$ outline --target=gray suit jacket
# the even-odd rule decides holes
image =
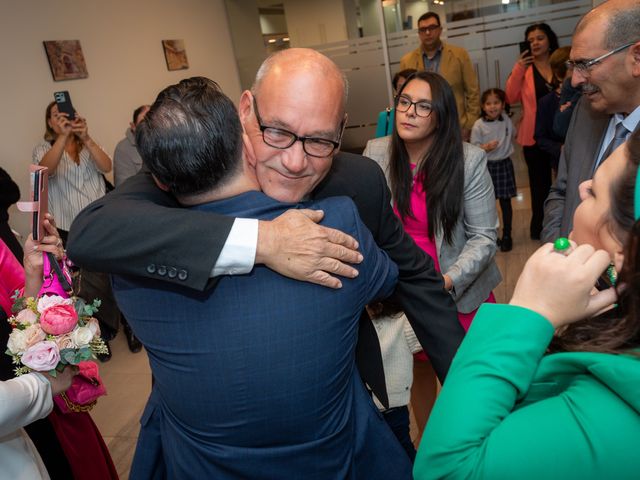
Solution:
[[[596,159],[599,151],[610,119],[609,115],[598,113],[591,109],[588,102],[581,98],[575,107],[559,162],[557,179],[552,187],[545,203],[544,221],[541,236],[542,242],[552,242],[558,237],[562,236],[566,237],[572,229],[574,212],[580,202],[578,187],[580,183],[591,178]]]
[[[451,277],[454,287],[453,296],[459,312],[467,313],[476,309],[500,282],[502,278],[495,262],[497,231],[499,224],[495,204],[495,198],[493,186],[486,164],[486,155],[483,150],[465,142],[464,147],[465,162],[464,171],[464,198],[463,213],[454,228],[452,244],[443,241],[442,231],[436,232],[436,245],[441,272]],[[391,137],[387,136],[369,141],[362,155],[373,159],[380,165],[388,179],[389,167],[389,149]]]

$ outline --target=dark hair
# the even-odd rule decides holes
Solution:
[[[483,108],[484,103],[486,102],[489,96],[493,95],[497,96],[504,106],[504,110],[508,115],[509,111],[509,106],[506,100],[506,94],[503,90],[496,88],[491,88],[486,90],[482,93],[480,101],[481,111],[481,117],[487,119],[488,117],[486,113]]]
[[[145,163],[158,180],[169,187],[171,192],[178,195],[195,195],[219,186],[237,172],[241,165],[241,126],[234,103],[222,92],[217,83],[204,77],[192,77],[164,89],[158,96],[143,121],[136,130],[136,141],[138,150]]]
[[[422,180],[426,201],[428,220],[428,235],[433,238],[440,227],[446,242],[451,243],[453,230],[462,210],[464,179],[464,154],[462,138],[454,95],[447,81],[437,73],[420,71],[410,76],[401,89],[399,95],[411,81],[423,81],[429,84],[432,95],[432,107],[431,120],[436,123],[432,135],[436,136],[431,146],[416,168],[416,177]],[[398,134],[396,125],[394,122],[392,137],[389,172],[392,193],[401,217],[413,216],[410,205],[413,177],[410,167],[409,156],[403,141]]]
[[[397,86],[398,82],[401,77],[406,79],[413,74],[418,70],[411,68],[408,69],[405,69],[400,71],[395,74],[392,80],[392,84],[394,92],[395,91],[397,91]]]
[[[603,228],[609,228],[625,245],[625,255],[624,262],[617,285],[625,285],[625,288],[617,289],[619,306],[608,314],[570,324],[555,337],[550,346],[551,351],[588,351],[608,353],[620,353],[640,346],[640,221],[635,221],[634,210],[634,200],[635,188],[640,188],[636,183],[637,170],[640,163],[640,130],[636,130],[626,142],[628,161],[624,170],[611,187],[611,205],[608,222]]]
[[[138,117],[142,111],[148,107],[148,105],[142,105],[140,106],[134,110],[133,115],[133,119],[132,123],[135,125],[137,122]]]
[[[536,30],[540,30],[544,32],[549,42],[549,54],[552,54],[559,46],[557,35],[555,33],[546,23],[538,23],[531,25],[525,30],[524,39],[527,42],[529,33]]]
[[[418,26],[421,21],[423,21],[432,18],[436,19],[439,27],[441,24],[440,18],[438,14],[434,12],[427,12],[419,17],[418,22]]]

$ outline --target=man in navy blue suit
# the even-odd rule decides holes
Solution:
[[[138,131],[138,147],[157,184],[191,209],[239,217],[271,219],[294,207],[324,210],[323,225],[342,230],[358,240],[364,259],[358,266],[359,275],[337,291],[287,278],[259,264],[247,275],[222,277],[215,289],[201,292],[157,280],[123,276],[114,277],[113,284],[118,303],[147,350],[155,382],[144,416],[131,478],[336,479],[340,478],[399,479],[411,477],[409,460],[373,404],[354,366],[359,317],[366,303],[392,293],[397,279],[397,267],[375,244],[351,199],[340,197],[299,204],[297,200],[321,181],[327,168],[326,159],[339,144],[342,130],[331,129],[344,107],[336,102],[322,104],[304,127],[320,133],[316,138],[298,138],[294,148],[303,149],[313,167],[290,188],[278,189],[282,168],[278,161],[258,161],[232,103],[211,80],[196,76],[162,91]],[[311,69],[301,68],[284,80],[284,89],[307,88],[312,92],[322,88],[331,96],[345,88],[338,70],[320,81]],[[265,142],[277,148],[292,140],[278,125],[261,127]],[[277,201],[260,192],[268,183]],[[260,99],[252,98],[257,116]],[[286,117],[288,106],[284,103],[280,112]]]

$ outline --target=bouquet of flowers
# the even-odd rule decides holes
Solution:
[[[107,353],[107,348],[100,336],[99,323],[93,316],[100,306],[100,300],[96,299],[92,304],[86,304],[81,298],[75,297],[65,298],[61,296],[41,294],[37,297],[20,297],[20,293],[16,292],[13,310],[14,315],[8,319],[13,329],[9,337],[6,353],[11,356],[16,367],[14,372],[18,376],[32,371],[46,372],[53,376],[67,365],[77,365],[85,361],[96,358],[97,353]]]

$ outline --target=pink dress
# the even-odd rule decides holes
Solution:
[[[400,215],[396,205],[394,205],[394,212],[400,219],[406,232],[410,235],[419,247],[421,248],[433,259],[436,270],[441,271],[438,259],[438,255],[435,240],[428,235],[428,220],[426,202],[426,197],[422,183],[418,178],[414,177],[413,189],[411,193],[410,204],[410,208],[415,218],[408,216],[403,219]],[[472,321],[478,309],[468,313],[458,312],[458,318],[460,323],[466,332],[469,328]],[[424,352],[420,352],[415,355],[415,359],[426,360],[427,358]],[[485,302],[495,303],[495,298],[492,292]],[[412,171],[416,165],[411,165]]]

